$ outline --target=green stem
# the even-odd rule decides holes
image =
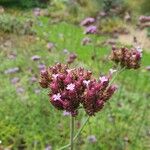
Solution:
[[[82,131],[84,127],[88,121],[90,117],[88,116],[83,124],[75,136],[74,135],[73,142],[78,138],[78,137]],[[71,144],[68,144],[60,148],[59,149],[59,150],[63,150],[69,147],[70,147]]]
[[[71,114],[70,123],[70,150],[73,150],[73,144],[74,130],[74,118]]]
[[[118,76],[119,74],[125,70],[125,66],[124,68],[122,68],[119,70],[118,71],[114,76],[107,87],[106,90],[107,91],[112,84]]]
[[[82,131],[84,127],[88,121],[90,117],[91,116],[88,116],[82,126],[79,130],[75,136],[73,140],[76,140],[79,135]]]

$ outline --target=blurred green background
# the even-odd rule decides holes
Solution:
[[[65,63],[70,53],[72,52],[77,54],[77,59],[70,67],[84,67],[91,70],[97,78],[101,74],[106,73],[115,65],[107,59],[110,53],[112,45],[130,47],[134,45],[134,36],[143,49],[143,55],[141,68],[137,70],[126,70],[114,81],[118,84],[119,88],[111,100],[105,106],[103,110],[91,118],[81,134],[75,143],[75,150],[150,150],[150,81],[150,41],[149,37],[150,33],[150,25],[144,28],[142,23],[138,20],[141,15],[150,16],[150,0],[68,0],[0,0],[0,150],[21,150],[25,149],[30,150],[49,150],[51,149],[56,150],[62,146],[69,143],[69,116],[64,116],[63,112],[59,111],[52,107],[47,96],[48,91],[40,88],[38,82],[40,71],[44,66],[50,66],[57,62]],[[82,39],[86,37],[83,33],[83,29],[79,24],[85,17],[92,17],[96,18],[96,24],[99,30],[99,35],[89,35],[94,44],[82,46]],[[84,112],[80,111],[78,117],[76,117],[76,133],[86,116]],[[96,60],[91,59],[93,52],[93,45],[98,55]],[[92,135],[96,138],[95,142],[88,140]],[[47,46],[47,43],[53,43],[52,49]],[[32,60],[34,55],[39,57],[37,61]]]

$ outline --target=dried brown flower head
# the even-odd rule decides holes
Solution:
[[[122,47],[124,48],[119,48],[113,47],[112,50],[110,57],[110,59],[116,63],[120,63],[121,66],[126,68],[129,69],[136,69],[140,67],[140,65],[142,54],[142,50],[139,48],[132,48],[130,49],[126,48]]]

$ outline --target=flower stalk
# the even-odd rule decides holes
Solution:
[[[89,120],[90,116],[89,116],[85,120],[82,126],[81,127],[74,137],[72,142],[74,142],[78,137],[84,128],[87,123]],[[60,148],[59,150],[63,150],[71,146],[71,142],[68,144]],[[72,117],[73,119],[75,119]],[[71,121],[72,122],[72,121]],[[71,141],[71,140],[70,141]]]
[[[74,118],[71,114],[70,121],[70,150],[71,150],[75,149],[73,148],[74,146],[73,144],[74,140],[73,142],[74,132]]]

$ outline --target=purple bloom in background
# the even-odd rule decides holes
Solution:
[[[39,64],[38,67],[40,71],[43,70],[47,69],[46,68],[45,64]]]
[[[36,16],[36,17],[41,15],[41,9],[39,8],[35,8],[33,11],[34,16]]]
[[[13,60],[16,59],[16,54],[12,54],[8,55],[8,58]]]
[[[29,80],[31,84],[32,84],[37,81],[37,78],[34,76],[32,76]]]
[[[37,55],[35,55],[30,58],[34,61],[40,60],[41,57]]]
[[[98,141],[97,140],[95,136],[96,135],[91,135],[87,137],[87,139],[90,143],[94,143]]]
[[[82,45],[86,45],[90,43],[91,43],[91,39],[89,37],[85,37],[82,41]]]
[[[21,94],[24,93],[25,90],[23,89],[25,88],[19,87],[16,89],[17,93]]]
[[[73,63],[77,57],[78,56],[74,53],[70,53],[69,58],[68,56],[67,63],[69,64]]]
[[[52,150],[52,147],[49,145],[47,145],[45,149],[46,150]]]
[[[15,73],[19,71],[19,68],[17,67],[13,68],[11,68],[4,71],[5,74],[11,74]]]
[[[89,17],[85,19],[79,24],[82,26],[87,26],[95,22],[95,19],[90,17]]]
[[[88,27],[85,29],[84,35],[85,34],[93,34],[97,33],[97,27],[92,25]]]
[[[46,46],[48,50],[52,50],[52,49],[54,46],[54,44],[50,42],[49,43],[48,42]]]
[[[18,83],[20,80],[18,77],[15,77],[11,79],[11,83],[14,84]]]
[[[66,54],[68,54],[70,52],[66,49],[65,49],[62,51]]]

